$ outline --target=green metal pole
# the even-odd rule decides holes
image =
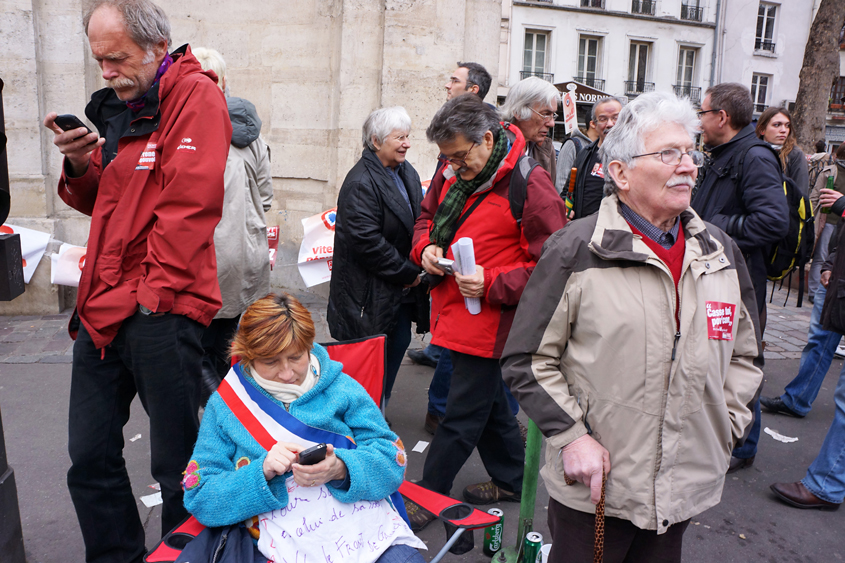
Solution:
[[[535,509],[536,493],[539,471],[540,454],[542,442],[542,434],[534,422],[529,420],[525,457],[523,484],[521,495],[520,512],[516,545],[503,548],[491,560],[496,563],[516,563],[521,559],[524,537],[533,530],[533,522]]]

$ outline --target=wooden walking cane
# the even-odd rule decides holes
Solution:
[[[603,563],[604,538],[605,534],[605,508],[606,472],[603,471],[602,483],[600,500],[596,507],[595,516],[594,560],[594,563]],[[564,480],[567,485],[574,485],[577,481],[568,477],[564,472]]]

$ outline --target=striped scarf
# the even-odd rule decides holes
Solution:
[[[448,190],[443,200],[440,204],[434,216],[430,233],[430,240],[446,252],[456,233],[457,228],[456,224],[469,197],[482,185],[495,175],[502,160],[508,155],[508,142],[503,128],[499,125],[498,130],[494,132],[495,140],[491,155],[482,170],[474,178],[464,181],[458,173],[457,180]]]

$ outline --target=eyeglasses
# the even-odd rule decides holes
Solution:
[[[689,156],[694,166],[700,167],[704,164],[705,158],[704,154],[700,151],[694,150],[687,152],[683,152],[676,148],[670,148],[661,151],[632,156],[632,158],[637,158],[655,155],[659,155],[662,162],[667,165],[676,166],[680,165],[683,157],[685,155]]]
[[[558,118],[558,114],[555,113],[545,112],[542,113],[537,111],[532,108],[528,108],[538,115],[543,119],[543,123],[550,120],[554,121]]]
[[[702,115],[713,112],[718,112],[722,110],[720,109],[712,109],[708,110],[699,110],[697,113],[698,117],[700,118]]]
[[[467,166],[466,159],[469,155],[471,151],[478,143],[474,143],[462,158],[454,158],[446,157],[441,155],[438,159],[441,162],[451,164],[459,167],[460,168],[464,168]]]

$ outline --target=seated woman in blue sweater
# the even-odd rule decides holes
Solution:
[[[415,548],[425,547],[412,533],[392,500],[404,478],[406,456],[401,440],[390,430],[375,403],[358,383],[342,372],[342,364],[330,360],[325,349],[314,342],[315,330],[309,311],[292,296],[271,294],[253,303],[244,314],[232,345],[232,355],[240,358],[206,406],[196,445],[183,482],[185,507],[203,524],[211,528],[244,523],[257,541],[258,550],[270,560],[337,560],[372,563],[425,561]],[[299,453],[313,445],[326,443],[326,459],[313,465],[299,464]]]

